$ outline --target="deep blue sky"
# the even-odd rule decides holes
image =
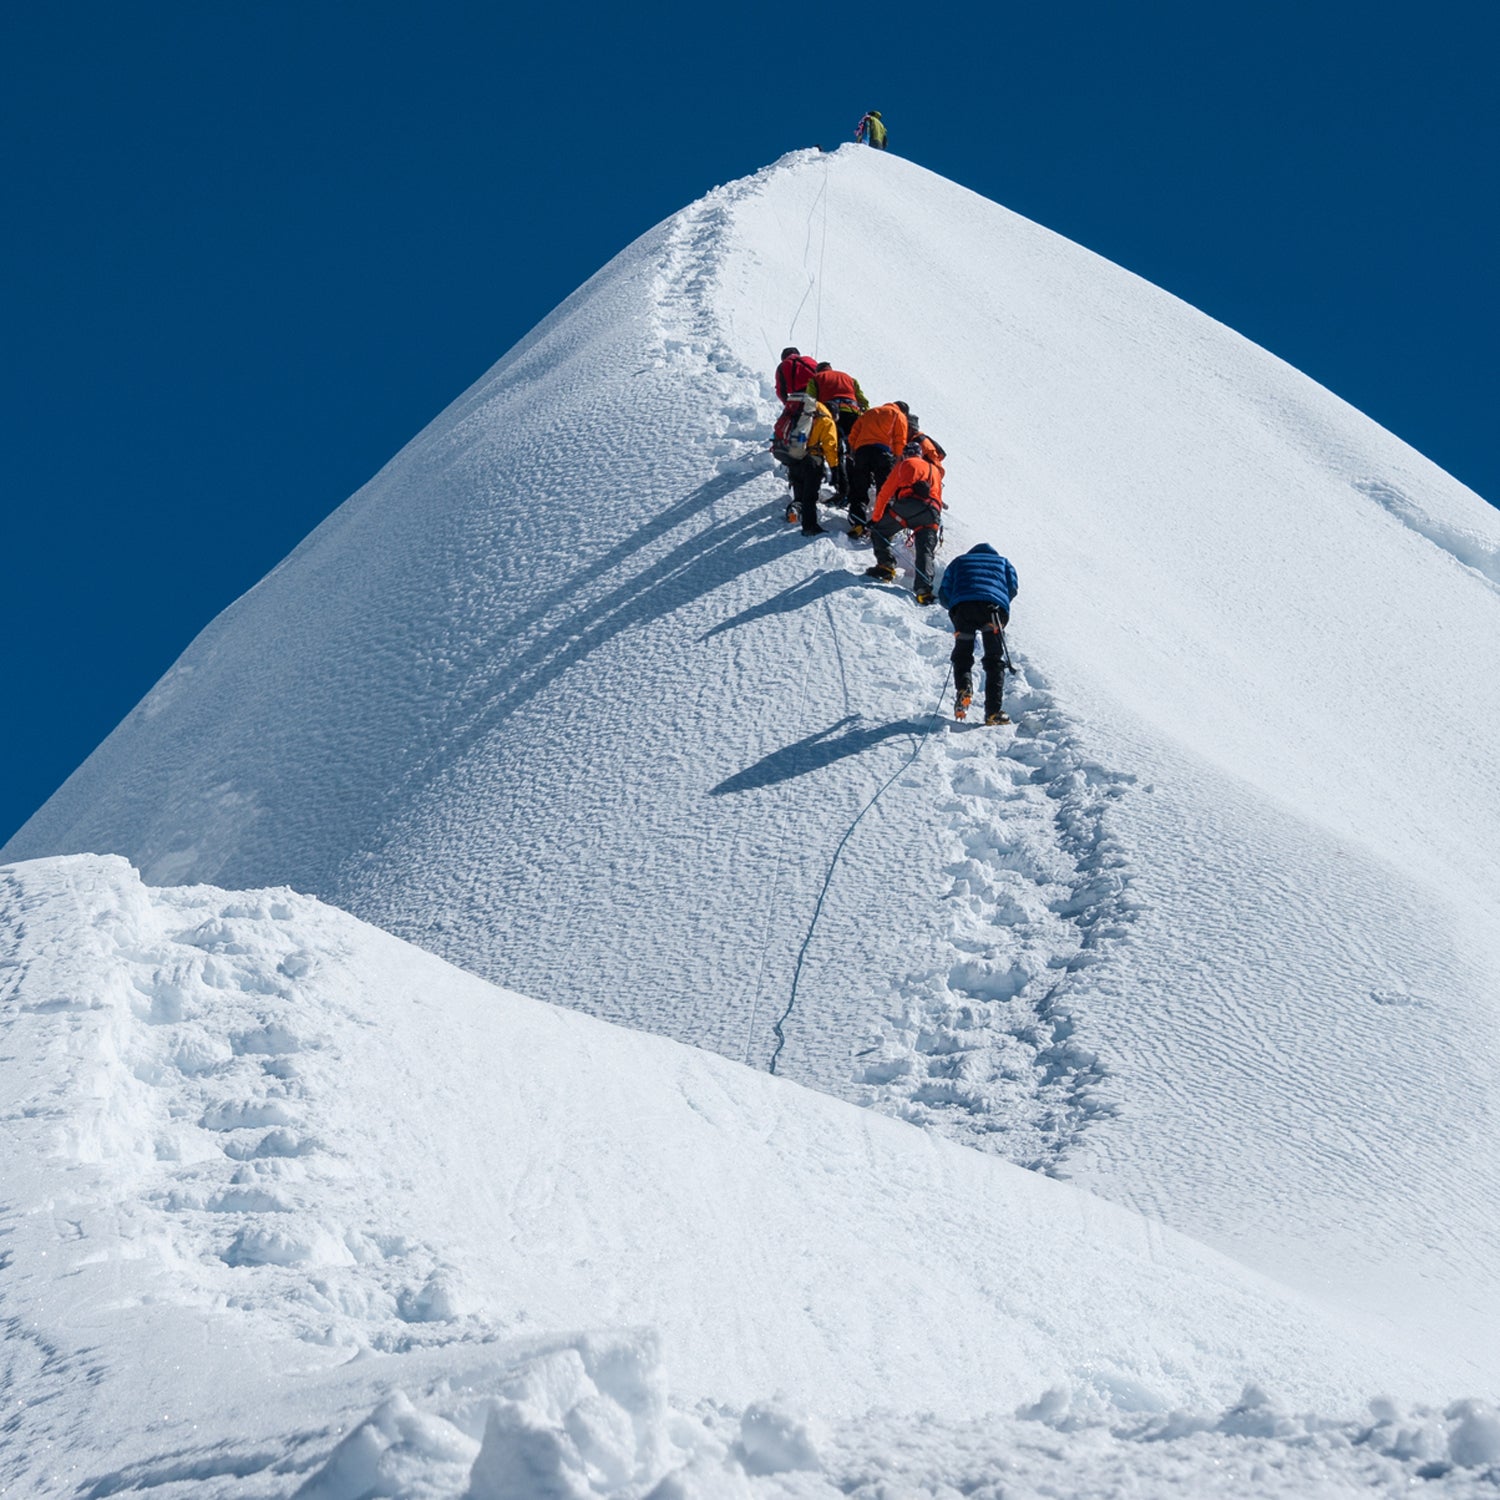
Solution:
[[[4,457],[0,843],[54,790],[219,610],[253,583],[543,315],[634,236],[711,188],[802,146],[845,140],[863,109],[882,108],[895,150],[1063,233],[1171,290],[1305,370],[1494,501],[1500,500],[1496,164],[1500,157],[1495,4],[1144,3],[819,7],[534,6],[369,0],[63,2],[0,22],[0,113],[3,117]]]

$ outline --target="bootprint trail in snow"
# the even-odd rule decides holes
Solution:
[[[834,536],[803,554],[813,573],[796,605],[823,604],[846,716],[834,734],[787,747],[786,758],[753,766],[715,791],[773,785],[819,757],[872,756],[859,808],[849,822],[800,854],[803,865],[823,870],[819,887],[800,886],[812,904],[778,998],[768,930],[748,997],[745,1061],[757,1062],[756,1034],[770,1019],[770,1039],[758,1051],[760,1065],[797,1076],[1033,1168],[1056,1174],[1079,1133],[1115,1110],[1100,1094],[1105,1067],[1079,1033],[1087,1025],[1076,1011],[1087,971],[1106,959],[1132,915],[1126,855],[1107,825],[1107,807],[1132,780],[1095,765],[1035,671],[1025,666],[1007,705],[1023,724],[1000,740],[945,730],[938,753],[926,745],[940,721],[917,714],[867,728],[851,694],[849,651],[859,669],[869,654],[914,649],[903,697],[908,705],[931,699],[931,682],[945,672],[948,637],[913,619],[907,598],[858,589],[820,580],[843,559],[868,555]],[[845,996],[841,1009],[865,1018],[866,1042],[840,1061],[836,1078],[785,1055],[798,1026],[822,1027],[828,1013],[802,1015],[804,979],[831,958],[825,924],[849,920],[826,912],[834,886],[851,883],[847,860],[858,866],[888,787],[915,779],[934,799],[922,816],[944,831],[938,856],[954,910],[945,935],[884,995]],[[726,352],[717,310],[723,244],[737,204],[760,191],[755,179],[712,194],[674,222],[658,283],[658,317],[665,357],[688,357],[703,367],[702,381],[725,401],[721,464],[745,464],[744,440],[763,441],[771,406],[739,399],[758,377]],[[791,824],[784,821],[763,915],[767,922],[782,903]],[[818,207],[826,208],[826,182],[809,212],[809,246]],[[882,921],[878,900],[854,920]],[[768,507],[779,530],[780,495]],[[808,266],[809,295],[822,288]]]
[[[870,1103],[951,1137],[995,1151],[1020,1165],[1056,1174],[1082,1131],[1115,1113],[1100,1088],[1108,1071],[1087,1042],[1086,1015],[1075,1009],[1087,971],[1111,957],[1111,946],[1126,937],[1132,912],[1127,855],[1109,829],[1108,808],[1133,779],[1093,765],[1072,726],[1023,654],[1016,653],[1018,673],[1008,680],[1007,701],[1016,729],[944,729],[931,764],[936,815],[941,819],[949,855],[943,867],[952,914],[945,942],[906,974],[886,1004],[887,1022],[860,1075]]]
[[[825,765],[845,767],[866,788],[848,825],[824,834],[823,877],[790,969],[767,1065],[801,1078],[812,1065],[820,1085],[1031,1168],[1058,1175],[1082,1131],[1115,1113],[1102,1091],[1107,1069],[1087,1040],[1086,987],[1128,933],[1134,910],[1127,854],[1110,825],[1109,810],[1134,779],[1096,764],[1038,672],[1021,653],[1007,697],[1016,729],[947,725],[949,636],[896,591],[862,586],[805,595],[825,608],[847,708],[869,703],[872,674],[881,706],[908,708],[907,716],[869,723],[870,713],[849,712],[829,733],[796,743],[719,789],[728,793],[779,784]],[[946,882],[947,921],[938,932],[909,932],[892,905],[907,882],[928,880],[919,858]],[[842,1059],[853,1086],[828,1079],[827,1034],[841,1025],[846,1035],[850,1016],[864,1017],[864,1038]],[[890,866],[881,825],[888,814],[891,825],[931,827],[921,854]],[[886,990],[849,992],[850,980],[883,971],[892,975]],[[887,957],[846,957],[851,923],[860,949],[873,948]],[[943,682],[941,703],[932,702],[933,682]],[[925,695],[926,713],[908,712]],[[869,643],[850,654],[848,641]]]

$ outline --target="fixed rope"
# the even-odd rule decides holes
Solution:
[[[823,187],[820,195],[822,202],[822,227],[818,270],[816,282],[817,290],[814,349],[821,350],[821,312],[824,264],[826,251],[828,212],[829,159],[825,156],[824,162],[825,170]]]
[[[778,850],[769,893],[765,904],[766,930],[761,946],[761,962],[757,971],[746,1034],[744,1061],[749,1066],[765,976],[766,956],[770,948],[769,927],[773,917],[776,895],[780,888],[782,871],[785,861],[786,839],[777,839]],[[812,657],[808,655],[804,667],[798,718],[806,705],[811,677]]]
[[[790,344],[795,338],[796,326],[808,299],[816,287],[817,299],[815,306],[815,337],[813,347],[817,349],[821,323],[821,297],[823,258],[826,248],[827,222],[827,193],[829,177],[829,166],[825,159],[825,172],[823,182],[809,212],[803,258],[803,267],[808,277],[808,284],[794,314],[788,329],[787,339]],[[818,273],[814,274],[808,269],[808,258],[810,250],[813,221],[821,202],[823,207],[822,234]]]
[[[786,1042],[784,1026],[794,1011],[806,957],[842,854],[858,826],[887,790],[917,759],[931,734],[930,730],[916,737],[913,751],[879,788],[853,820],[835,849],[818,896],[809,926],[798,953],[789,996],[785,1009],[772,1027],[777,1041],[767,1067],[769,1073],[776,1074],[779,1059]],[[933,719],[940,719],[942,703],[952,676],[951,662],[932,714]]]

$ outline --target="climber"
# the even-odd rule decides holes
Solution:
[[[836,418],[841,414],[849,413],[851,426],[854,417],[868,409],[869,403],[857,379],[845,372],[835,370],[828,361],[818,363],[806,387],[807,393],[827,405]]]
[[[907,444],[907,404],[901,400],[869,408],[855,420],[847,437],[850,454],[848,491],[850,535],[860,537],[866,534],[872,493],[883,485]]]
[[[915,442],[919,443],[923,456],[943,470],[947,454],[945,449],[921,429],[920,419],[908,413],[908,443]]]
[[[838,428],[840,447],[839,463],[833,475],[834,487],[842,505],[847,505],[849,452],[848,435],[854,423],[869,404],[857,379],[843,371],[835,370],[826,360],[818,364],[814,375],[807,384],[806,393],[827,406]]]
[[[914,591],[917,604],[929,605],[934,602],[934,562],[943,507],[942,493],[943,469],[923,454],[920,442],[911,441],[878,492],[870,526],[876,564],[867,570],[867,576],[893,581],[896,569],[890,542],[901,529],[911,529],[914,534]]]
[[[870,110],[860,120],[856,128],[855,137],[856,142],[865,142],[876,149],[885,151],[887,143],[887,132],[882,120],[881,112],[877,110]]]
[[[819,523],[817,505],[825,469],[836,472],[839,459],[838,432],[828,408],[819,402],[812,402],[813,418],[802,456],[785,458],[792,498],[787,511],[787,520],[800,519],[802,535],[815,535],[825,531]]]
[[[795,346],[789,346],[782,351],[780,362],[775,373],[775,388],[778,399],[785,405],[794,396],[803,393],[816,368],[816,363],[811,357],[801,354]]]
[[[972,699],[972,678],[976,633],[983,633],[983,662],[985,678],[985,724],[996,725],[1011,722],[1002,709],[1003,679],[1006,657],[1004,631],[1010,620],[1010,603],[1018,591],[1018,579],[1014,566],[987,543],[979,543],[947,565],[939,591],[939,600],[948,610],[956,641],[951,655],[956,693],[955,718],[964,719]]]

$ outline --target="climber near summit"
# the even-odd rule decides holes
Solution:
[[[859,120],[855,133],[855,142],[865,142],[873,148],[884,151],[887,144],[887,132],[882,120],[881,112],[877,110],[870,110]]]
[[[848,445],[851,452],[848,488],[850,535],[857,537],[865,535],[869,518],[871,495],[883,485],[905,448],[908,439],[907,402],[897,401],[869,408],[856,419],[848,434]]]
[[[900,462],[896,464],[878,492],[870,528],[876,564],[866,571],[868,576],[892,582],[896,574],[890,542],[901,529],[911,529],[914,534],[914,591],[917,604],[929,605],[934,602],[934,564],[943,507],[942,494],[943,468],[924,455],[920,441],[909,441]]]
[[[985,724],[998,725],[1011,722],[1002,710],[1003,676],[1005,669],[1004,631],[1009,622],[1010,603],[1018,591],[1018,577],[1012,564],[988,543],[979,543],[946,566],[938,598],[948,610],[956,641],[951,655],[955,687],[955,718],[965,719],[972,699],[972,678],[976,633],[982,633],[985,682]]]

